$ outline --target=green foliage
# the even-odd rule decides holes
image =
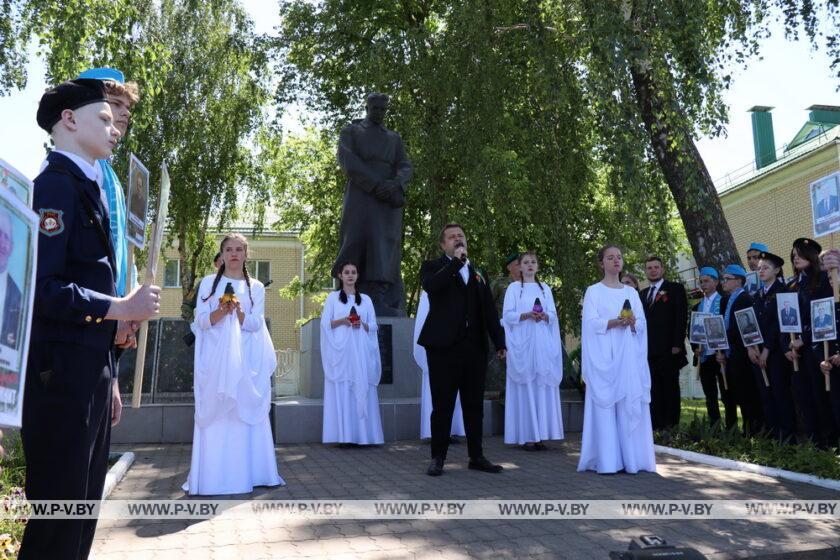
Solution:
[[[719,424],[710,424],[706,417],[695,414],[689,423],[681,425],[678,430],[669,434],[656,432],[656,443],[681,449],[808,474],[830,479],[840,480],[840,456],[836,448],[825,450],[815,447],[812,443],[800,444],[782,443],[764,434],[750,438],[743,436],[737,427],[727,430]]]
[[[420,263],[437,253],[437,230],[448,221],[462,222],[468,233],[473,259],[495,275],[502,273],[503,257],[514,250],[534,249],[540,256],[543,276],[554,286],[563,323],[572,327],[579,322],[579,301],[585,287],[599,276],[592,258],[600,245],[608,241],[620,243],[631,258],[653,250],[672,256],[677,237],[669,224],[673,204],[654,193],[655,206],[642,213],[632,197],[616,197],[626,162],[615,163],[615,173],[592,157],[597,148],[591,103],[579,86],[583,69],[571,62],[581,55],[563,31],[546,29],[539,7],[528,1],[413,2],[397,4],[330,0],[316,4],[295,0],[281,2],[282,25],[277,43],[281,102],[299,102],[320,114],[320,132],[310,131],[302,137],[285,137],[275,153],[275,188],[285,210],[279,226],[303,231],[314,270],[307,287],[322,287],[335,254],[344,180],[335,163],[335,139],[340,128],[362,112],[365,93],[382,90],[393,97],[387,125],[401,134],[416,171],[407,195],[402,271],[409,301],[416,301]],[[528,34],[506,32],[503,27],[526,21],[535,31]]]
[[[560,24],[573,21],[577,24],[566,28],[567,38],[580,46],[583,86],[592,101],[600,138],[596,146],[612,177],[619,176],[624,180],[610,183],[618,185],[622,196],[630,198],[638,212],[650,212],[666,194],[660,187],[663,177],[675,199],[697,262],[719,266],[737,257],[738,252],[726,222],[711,179],[693,142],[701,134],[721,135],[728,117],[722,94],[731,82],[731,72],[758,52],[759,41],[775,18],[783,16],[786,33],[794,37],[802,29],[815,45],[820,41],[816,31],[818,10],[829,25],[825,43],[831,54],[840,54],[837,1],[797,3],[791,0],[752,0],[725,2],[688,2],[681,0],[638,1],[624,0],[543,1],[542,5],[547,21]],[[840,56],[832,64],[840,76]]]
[[[753,57],[772,20],[780,19],[791,39],[801,35],[829,50],[840,73],[838,1],[750,0],[715,2],[600,0],[408,0],[400,2],[280,0],[282,23],[276,38],[255,37],[239,3],[234,0],[164,0],[144,3],[125,0],[0,0],[0,95],[25,83],[26,41],[33,35],[46,57],[50,81],[67,79],[89,65],[116,65],[141,86],[142,100],[115,161],[121,176],[126,177],[127,152],[135,152],[156,175],[162,160],[168,160],[173,186],[169,227],[181,250],[183,291],[188,295],[214,247],[207,244],[210,225],[224,226],[236,218],[236,201],[245,202],[242,215],[261,224],[270,195],[278,197],[283,213],[275,227],[301,231],[311,257],[307,291],[322,286],[335,253],[343,180],[333,157],[336,134],[353,117],[362,116],[363,94],[376,89],[393,95],[389,125],[402,134],[416,171],[407,197],[403,270],[409,301],[416,301],[419,263],[437,252],[435,233],[447,221],[462,221],[470,237],[472,255],[490,271],[501,273],[501,258],[516,248],[537,250],[545,276],[554,286],[564,325],[579,322],[578,303],[584,287],[599,276],[591,258],[601,243],[620,244],[631,267],[650,251],[671,259],[683,242],[678,216],[696,220],[687,231],[696,254],[710,224],[725,228],[708,177],[691,142],[701,133],[721,133],[728,117],[720,95],[731,83],[731,69]],[[293,138],[261,125],[274,76],[278,108],[297,101],[318,116],[317,129]],[[641,108],[637,79],[641,72],[652,83],[647,114]],[[663,174],[667,165],[682,165],[679,173]],[[669,190],[686,194],[676,206]],[[276,77],[269,72],[268,54],[274,56]],[[653,139],[659,129],[667,132],[659,146]]]
[[[17,0],[0,0],[0,96],[8,94],[10,90],[24,87],[26,80],[25,61],[25,39],[26,35],[23,23],[23,16],[21,12],[21,2]]]
[[[299,135],[282,138],[278,135],[265,133],[260,136],[261,157],[264,163],[265,182],[273,196],[273,204],[283,210],[273,228],[283,231],[298,231],[308,253],[307,278],[303,285],[297,277],[294,284],[282,292],[292,298],[297,297],[301,290],[315,294],[324,286],[330,284],[329,279],[333,256],[338,253],[338,230],[340,221],[343,195],[343,179],[335,157],[336,135],[309,129]]]
[[[7,504],[7,512],[10,505],[25,503],[23,488],[25,480],[25,462],[22,444],[19,432],[5,435],[2,442],[5,453],[0,460],[0,498]],[[0,520],[0,535],[8,535],[8,539],[0,539],[0,560],[7,558],[16,558],[24,532],[26,519],[5,518]]]
[[[262,123],[270,89],[265,51],[241,5],[235,0],[165,0],[147,3],[124,0],[71,0],[56,2],[28,1],[24,11],[47,59],[49,80],[54,82],[72,78],[86,67],[104,65],[117,67],[140,86],[141,100],[134,110],[130,130],[113,159],[119,176],[127,181],[128,153],[135,153],[152,172],[151,207],[153,220],[162,162],[166,160],[171,180],[168,225],[170,240],[175,238],[182,261],[181,282],[184,294],[188,298],[197,278],[205,271],[216,249],[210,231],[231,223],[239,215],[247,214],[248,220],[262,223],[267,197],[257,160],[250,147]]]
[[[0,460],[0,487],[0,493],[6,494],[16,487],[23,487],[25,480],[25,462],[21,438],[19,432],[15,432],[5,436],[2,441],[2,445],[5,453]]]

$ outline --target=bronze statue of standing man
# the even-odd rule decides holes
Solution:
[[[378,316],[405,316],[404,290],[400,270],[403,229],[403,208],[405,204],[406,188],[412,176],[412,167],[406,155],[400,135],[384,127],[383,122],[389,103],[389,97],[381,93],[370,93],[366,100],[366,118],[355,120],[341,131],[337,152],[338,162],[348,178],[345,188],[340,234],[340,250],[333,268],[333,277],[342,264],[349,261],[358,265],[360,276],[357,288],[371,298]]]

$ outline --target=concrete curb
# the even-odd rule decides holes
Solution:
[[[110,468],[106,476],[102,499],[107,499],[115,487],[125,476],[128,470],[135,460],[135,454],[132,452],[126,452],[121,455],[119,460]]]
[[[833,490],[840,491],[840,480],[828,479],[810,475],[744,462],[658,445],[654,445],[655,452],[675,456],[690,461],[726,469],[747,472],[809,484]]]

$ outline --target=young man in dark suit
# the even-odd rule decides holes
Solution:
[[[648,336],[648,358],[651,375],[651,400],[650,405],[653,430],[672,428],[679,423],[681,403],[680,401],[679,370],[688,363],[684,342],[686,334],[688,308],[686,292],[682,285],[664,279],[664,265],[660,257],[650,255],[645,264],[645,270],[650,286],[641,292],[646,317]]]
[[[433,476],[441,476],[448,448],[452,417],[456,396],[460,392],[469,456],[468,468],[488,472],[500,472],[503,467],[494,464],[484,457],[482,447],[483,403],[489,334],[501,360],[506,356],[504,335],[488,284],[467,259],[467,240],[463,228],[457,224],[447,224],[440,233],[439,242],[444,254],[438,259],[424,262],[421,268],[422,286],[429,296],[429,313],[417,342],[427,351],[433,409],[431,417],[431,462],[426,474]]]

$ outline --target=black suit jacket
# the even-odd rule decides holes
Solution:
[[[652,304],[648,305],[648,295],[650,287],[643,289],[640,295],[646,316],[648,339],[648,357],[652,360],[659,360],[664,358],[673,357],[675,367],[680,368],[688,363],[685,351],[684,343],[686,336],[688,309],[686,291],[681,284],[665,280],[657,292],[656,299]],[[673,355],[672,350],[675,346],[681,350],[679,354]]]
[[[34,181],[33,210],[40,215],[33,316],[30,339],[34,343],[64,342],[99,350],[109,350],[113,345],[117,322],[113,320],[104,320],[115,294],[113,249],[110,238],[110,220],[108,209],[102,200],[100,189],[95,182],[87,178],[79,167],[64,155],[52,151],[47,158],[48,166]]]
[[[13,277],[7,275],[6,294],[4,302],[2,328],[0,328],[0,343],[12,348],[18,348],[18,342],[19,324],[22,301],[22,296],[21,291],[12,278]]]
[[[427,349],[442,349],[452,347],[466,337],[467,289],[477,287],[480,303],[478,313],[482,323],[479,328],[488,333],[497,350],[505,348],[504,332],[501,326],[496,308],[487,282],[470,265],[469,274],[469,285],[464,284],[460,271],[464,264],[458,259],[451,259],[444,255],[438,259],[424,262],[421,268],[421,278],[422,286],[429,298],[429,312],[418,340],[419,344]],[[484,351],[488,350],[486,337],[481,337]]]
[[[791,308],[787,310],[783,309],[781,312],[782,320],[782,325],[787,326],[798,326],[796,310]]]

